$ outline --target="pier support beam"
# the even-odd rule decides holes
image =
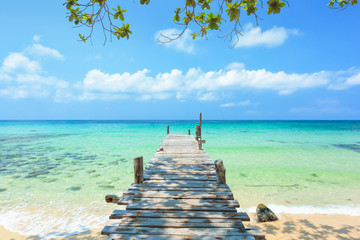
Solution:
[[[226,174],[225,176],[226,171],[225,166],[224,168],[223,161],[221,159],[214,161],[217,177],[217,184],[226,184]]]
[[[169,125],[167,125],[167,135],[169,135]]]
[[[137,184],[143,183],[143,156],[138,157],[134,158],[134,183]]]
[[[195,132],[195,140],[199,141],[197,140],[199,140],[200,132],[200,126],[198,125],[196,125]]]

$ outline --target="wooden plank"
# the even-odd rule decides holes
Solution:
[[[169,162],[157,161],[149,161],[149,164],[153,164],[166,165],[170,165],[168,164],[175,165],[211,165],[212,167],[213,163],[213,162],[210,161],[208,162],[192,161],[194,160],[189,161],[185,160],[181,160],[183,161],[173,161]]]
[[[166,164],[168,165],[157,163],[153,164],[149,163],[146,165],[146,169],[152,169],[171,170],[177,170],[175,171],[184,170],[191,170],[202,171],[200,170],[214,171],[215,167],[212,165],[186,165],[176,165]]]
[[[186,192],[180,191],[126,191],[122,194],[125,195],[138,197],[145,198],[157,198],[178,199],[219,199],[230,200],[234,200],[232,193],[214,192],[202,192],[190,191]]]
[[[190,175],[190,176],[183,174],[182,175],[178,174],[168,174],[164,175],[156,174],[149,175],[151,174],[144,174],[144,180],[183,180],[202,181],[212,181],[216,182],[217,181],[216,177],[212,176]]]
[[[149,174],[183,174],[192,175],[196,175],[200,174],[201,175],[212,176],[216,176],[216,173],[212,170],[189,170],[185,169],[181,170],[170,170],[172,169],[164,170],[148,169],[144,171],[146,172],[144,173]]]
[[[101,234],[105,235],[116,234],[123,234],[127,233],[132,234],[163,235],[179,235],[186,236],[189,238],[196,236],[239,236],[239,240],[241,236],[248,237],[253,237],[248,239],[255,239],[252,235],[242,229],[236,228],[216,228],[216,231],[211,231],[207,228],[162,228],[140,227],[133,227],[111,226],[107,226],[102,230]]]
[[[245,229],[244,225],[240,220],[218,219],[185,219],[163,218],[159,219],[153,218],[145,218],[139,217],[141,218],[123,218],[120,223],[120,227],[147,227],[170,228],[240,228]]]
[[[143,198],[138,198],[134,197],[133,200],[128,202],[126,210],[161,210],[184,211],[201,211],[224,212],[236,212],[235,207],[239,207],[238,201],[234,200],[224,200],[202,199],[169,199],[163,200],[165,199]]]
[[[179,182],[179,184],[191,186],[194,185],[194,186],[197,185],[203,184],[207,185],[211,185],[215,186],[217,184],[213,182],[215,181],[201,180],[147,180],[143,182],[146,183],[154,183],[166,185],[167,183],[172,184],[176,182]]]
[[[137,210],[139,211],[123,210],[114,210],[109,219],[121,219],[124,217],[129,217],[134,218],[138,217],[155,218],[173,218],[180,219],[180,218],[191,219],[238,219],[242,221],[250,221],[249,217],[246,213],[242,212],[210,212],[188,211],[163,211],[159,210],[155,211],[143,211]]]
[[[264,240],[266,239],[265,236],[264,232],[260,229],[252,228],[246,228],[245,230],[252,235],[253,235],[256,240]]]
[[[208,155],[200,152],[201,153],[177,153],[173,152],[171,153],[157,152],[156,154],[155,152],[154,158],[188,158],[193,159],[202,158],[211,159]]]
[[[228,186],[226,185],[218,185],[212,181],[185,181],[181,180],[175,181],[170,180],[166,181],[162,180],[158,180],[156,181],[146,181],[145,180],[143,184],[133,184],[130,186],[135,187],[165,187],[163,186],[169,187],[188,188],[188,187],[197,188],[214,188],[221,187],[228,188]]]
[[[210,192],[214,191],[224,193],[232,194],[232,191],[227,187],[212,187],[214,188],[209,187],[205,188],[206,187],[197,187],[199,188],[185,186],[181,187],[169,187],[165,185],[166,186],[154,187],[129,187],[128,191],[168,191],[173,191],[192,192],[194,191],[199,192]]]
[[[171,160],[150,160],[149,163],[151,164],[155,163],[166,164],[184,164],[189,165],[194,164],[198,165],[200,164],[209,165],[213,165],[214,163],[210,160],[206,160],[184,159],[179,159],[173,160],[173,159]]]
[[[109,240],[144,240],[142,239],[151,240],[182,240],[186,239],[197,240],[215,240],[213,239],[222,240],[253,240],[254,238],[250,236],[226,236],[220,235],[204,236],[195,236],[189,237],[186,235],[148,235],[130,234],[126,234],[122,233],[124,234],[110,234],[110,236],[106,239]]]

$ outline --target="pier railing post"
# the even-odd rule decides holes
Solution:
[[[188,129],[188,135],[191,135],[190,129]]]
[[[169,125],[167,125],[167,135],[169,135]]]
[[[134,180],[135,184],[138,184],[143,183],[143,156],[138,157],[134,158]]]
[[[199,136],[199,130],[200,126],[198,125],[196,125],[195,132],[195,140],[197,140],[198,142],[199,138],[198,140]]]
[[[225,166],[224,168],[223,161],[221,159],[214,161],[217,177],[217,184],[226,184],[226,174],[225,176],[226,171]]]

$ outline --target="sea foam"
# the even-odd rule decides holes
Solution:
[[[70,236],[76,234],[88,231],[94,228],[98,228],[104,226],[108,220],[108,216],[103,213],[98,215],[88,213],[84,209],[80,209],[72,215],[67,214],[59,215],[59,213],[52,214],[48,212],[46,213],[40,210],[36,211],[24,211],[21,209],[12,209],[14,210],[2,211],[0,213],[0,224],[10,231],[18,233],[22,235],[29,235],[47,239]]]

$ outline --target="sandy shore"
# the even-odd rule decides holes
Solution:
[[[360,239],[360,217],[345,215],[302,214],[278,214],[279,221],[268,223],[258,223],[256,220],[256,214],[249,214],[252,219],[251,222],[245,223],[246,227],[260,227],[265,233],[267,240],[277,240],[281,239],[286,240],[298,239],[307,240],[314,239],[318,240],[323,239],[332,239],[351,240]],[[91,229],[93,230],[80,234],[63,238],[56,238],[56,240],[90,240],[95,239],[104,240],[108,238],[105,236],[101,236],[100,233],[101,229]],[[21,235],[9,231],[0,226],[0,240],[41,240],[41,238],[30,236]]]

